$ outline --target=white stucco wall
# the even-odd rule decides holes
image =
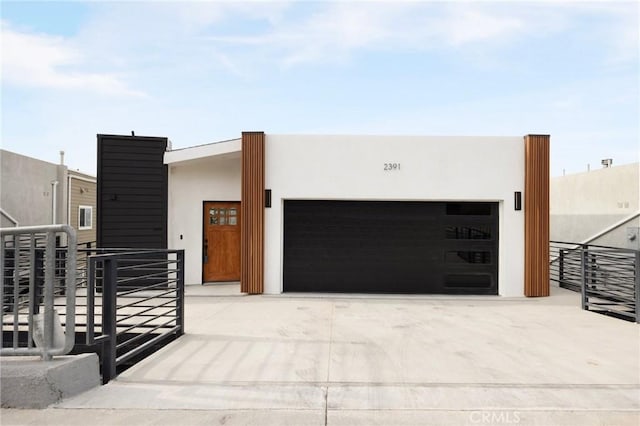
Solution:
[[[168,196],[168,248],[185,250],[185,283],[190,284],[202,283],[202,261],[203,201],[240,201],[241,193],[241,156],[239,152],[205,158],[168,164],[168,180],[169,185]]]
[[[552,178],[550,184],[550,200],[551,240],[571,242],[588,242],[619,247],[634,248],[638,247],[638,241],[629,241],[627,228],[640,226],[640,219],[626,220],[640,212],[640,163],[634,163]],[[620,227],[592,241],[593,236],[611,227],[620,222]]]
[[[52,182],[57,180],[56,193],[56,224],[67,223],[67,167],[4,150],[0,150],[0,207],[22,226],[48,225],[53,223],[53,213],[52,209],[53,197],[53,189]],[[11,227],[16,226],[0,213],[0,227]]]
[[[462,200],[500,202],[500,208],[498,292],[504,296],[522,296],[524,271],[524,211],[514,211],[514,192],[524,190],[524,137],[439,137],[387,136],[303,136],[266,134],[265,187],[272,190],[272,208],[265,209],[265,293],[275,294],[282,292],[282,277],[283,199],[434,201]],[[401,163],[400,171],[387,172],[383,170],[384,163]]]

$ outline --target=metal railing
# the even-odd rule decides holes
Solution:
[[[76,269],[77,273],[76,278],[78,287],[86,287],[87,281],[88,258],[90,255],[95,253],[96,241],[92,241],[90,242],[83,242],[77,244],[77,267]]]
[[[562,287],[572,290],[581,292],[582,308],[588,310],[606,314],[640,323],[640,251],[636,250],[585,244],[579,244],[551,241],[550,246],[550,278]]]
[[[121,367],[153,348],[167,343],[184,333],[184,250],[87,249],[93,253],[87,259],[86,284],[82,307],[84,321],[82,325],[86,329],[84,345],[97,348],[101,359],[101,369],[104,384],[115,377]]]
[[[45,359],[68,353],[97,352],[100,358],[103,383],[107,383],[119,372],[181,335],[184,331],[184,250],[94,248],[92,244],[77,245],[75,231],[67,226],[56,225],[52,226],[1,229],[1,244],[0,278],[2,282],[3,318],[3,336],[2,355],[40,355]],[[67,247],[56,246],[62,239],[68,243]]]
[[[0,352],[1,356],[39,355],[45,360],[50,360],[52,356],[68,354],[74,347],[75,333],[76,253],[76,232],[68,224],[9,228],[0,228],[0,297],[2,301],[2,318],[3,346]],[[64,328],[64,332],[60,326],[60,318],[55,309],[55,294],[61,289],[66,294]],[[56,238],[66,234],[70,248],[65,253],[65,261],[61,263],[57,255]]]

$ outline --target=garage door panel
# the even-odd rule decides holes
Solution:
[[[387,202],[286,200],[285,204],[284,231],[284,291],[392,293],[497,294],[497,203]]]

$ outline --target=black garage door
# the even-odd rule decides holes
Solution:
[[[498,204],[470,202],[395,202],[286,200],[284,206],[284,292],[400,293],[429,294],[472,294],[497,295],[498,249]]]

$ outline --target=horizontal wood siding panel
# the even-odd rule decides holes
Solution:
[[[157,230],[159,227],[150,226],[148,221],[135,221],[116,223],[109,224],[104,226],[103,229],[108,230],[115,232],[120,231],[125,231],[130,232],[146,230]]]
[[[264,161],[265,137],[263,132],[242,132],[242,183],[241,218],[241,292],[253,294],[263,293],[264,285]]]
[[[524,193],[525,237],[525,286],[524,291],[525,295],[531,297],[548,296],[550,291],[549,284],[549,183],[550,179],[549,161],[550,139],[549,135],[527,135],[524,140],[525,146],[525,186]]]
[[[126,160],[130,160],[134,156],[144,156],[149,149],[154,149],[152,145],[148,145],[144,148],[134,149],[136,150],[127,149],[127,147],[119,147],[115,144],[112,149],[114,150],[106,153],[104,158],[111,159]],[[150,160],[147,158],[141,158],[142,163]]]
[[[95,210],[96,198],[95,188],[91,190],[91,193],[85,194],[79,194],[79,189],[77,194],[73,192],[71,199],[71,206],[72,210],[77,210],[80,205],[85,206],[92,206]],[[77,221],[77,214],[76,219]]]
[[[153,181],[135,181],[135,175],[129,175],[130,179],[127,186],[127,181],[117,181],[105,182],[102,187],[103,190],[116,190],[125,194],[133,194],[144,193],[149,190],[156,194],[162,193],[165,191],[158,186],[163,182],[163,179],[157,179]]]
[[[118,200],[122,202],[126,202],[128,206],[131,203],[139,202],[147,204],[145,203],[156,203],[159,205],[163,204],[158,199],[158,195],[151,195],[145,192],[144,194],[118,194]],[[157,193],[159,194],[162,192],[158,189]]]
[[[157,181],[162,179],[162,174],[160,170],[157,170],[158,166],[156,163],[156,167],[146,167],[143,165],[138,165],[134,163],[136,162],[131,162],[131,166],[127,166],[121,163],[118,167],[105,167],[105,171],[112,173],[123,174],[125,173],[130,176],[135,176],[142,181]]]
[[[95,244],[96,239],[97,217],[97,186],[95,182],[90,182],[71,178],[69,191],[70,205],[70,211],[69,224],[77,230],[77,240],[79,244],[82,243],[92,242]],[[92,228],[85,230],[79,230],[79,206],[92,206]]]
[[[168,140],[164,138],[110,135],[98,135],[98,164],[97,235],[98,245],[102,247],[124,247],[167,248],[167,167],[163,162]]]
[[[104,210],[100,213],[104,217],[112,218],[119,217],[123,217],[124,219],[136,217],[148,218],[151,220],[165,216],[162,211],[163,204],[154,202],[148,204],[136,203],[131,206],[127,206],[128,202],[119,199],[116,201],[109,202],[114,206]]]
[[[96,242],[95,233],[95,227],[91,230],[87,230],[77,231],[76,235],[77,239],[77,243],[80,244],[92,243],[92,247],[95,247],[95,240]]]
[[[164,242],[160,239],[155,240],[147,239],[146,234],[141,236],[122,236],[116,239],[105,239],[104,243],[104,247],[113,248],[135,248],[156,249],[158,245],[162,244]],[[141,240],[143,237],[148,245],[141,244]]]

